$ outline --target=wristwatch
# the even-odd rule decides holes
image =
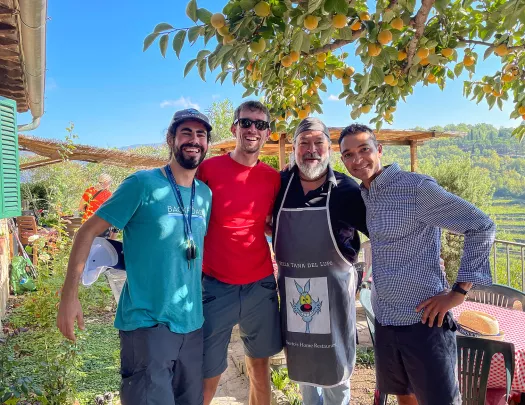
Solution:
[[[462,288],[458,283],[454,283],[451,289],[452,291],[465,295],[469,294],[468,293],[468,291]]]

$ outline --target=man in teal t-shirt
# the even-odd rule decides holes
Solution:
[[[211,128],[206,116],[193,109],[176,112],[167,133],[167,142],[170,149],[170,161],[167,167],[138,172],[125,179],[113,195],[79,230],[75,238],[69,262],[57,319],[58,328],[67,338],[75,340],[74,323],[76,319],[80,329],[84,328],[81,306],[78,297],[78,285],[94,238],[112,225],[123,230],[123,242],[127,279],[122,290],[114,326],[119,329],[121,344],[121,404],[126,405],[156,404],[169,405],[201,405],[203,401],[202,383],[203,341],[202,328],[203,322],[201,277],[203,242],[209,221],[211,206],[211,191],[206,185],[194,178],[197,168],[206,155]]]

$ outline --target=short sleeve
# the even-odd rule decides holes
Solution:
[[[96,211],[96,215],[118,228],[123,229],[130,220],[142,202],[144,187],[135,173],[125,179],[109,199]]]

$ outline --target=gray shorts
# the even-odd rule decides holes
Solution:
[[[207,275],[203,275],[202,284],[203,288],[204,334],[204,378],[211,378],[221,374],[227,369],[227,351],[233,327],[238,324],[246,355],[253,358],[266,358],[279,353],[282,349],[282,343],[276,281],[273,274],[263,279],[250,284],[238,285],[227,284]]]
[[[442,328],[435,325],[431,328],[426,324],[419,323],[407,326],[383,326],[375,322],[375,357],[377,389],[381,392],[387,394],[405,395],[414,393],[420,405],[461,405],[461,400],[457,375],[457,355],[455,329],[455,324],[451,315],[447,313]]]
[[[131,331],[120,331],[121,355],[121,373],[122,379],[120,392],[122,405],[203,405],[203,383],[202,368],[203,344],[202,329],[186,334],[173,333],[164,324],[159,324],[151,328],[142,328]]]

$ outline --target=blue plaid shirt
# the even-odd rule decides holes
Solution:
[[[473,205],[441,188],[433,178],[424,175],[402,171],[396,163],[385,168],[381,174],[372,181],[369,191],[361,184],[361,193],[366,206],[366,217],[372,248],[372,304],[376,318],[380,324],[397,326],[414,324],[420,321],[422,313],[415,313],[416,307],[422,302],[448,288],[448,283],[439,265],[441,228],[465,235],[464,250],[456,282],[469,282],[482,285],[491,285],[491,276],[489,258],[490,251],[495,235],[495,226],[491,219]]]

